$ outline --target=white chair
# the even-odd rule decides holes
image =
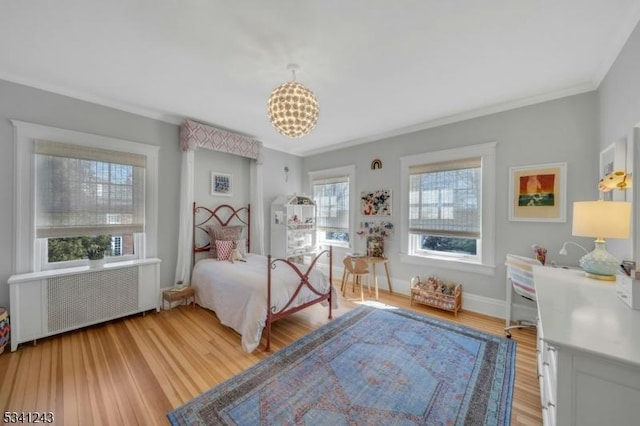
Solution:
[[[524,257],[511,254],[507,254],[505,263],[507,279],[506,286],[507,293],[506,306],[506,324],[504,331],[507,338],[511,338],[511,334],[510,330],[514,329],[531,328],[535,328],[536,324],[526,320],[518,320],[515,325],[511,325],[511,309],[512,289],[518,295],[535,302],[536,296],[532,267],[541,264],[537,259]]]

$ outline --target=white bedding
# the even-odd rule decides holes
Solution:
[[[259,345],[263,328],[266,324],[267,310],[267,257],[248,253],[245,262],[237,261],[233,263],[210,258],[198,261],[193,270],[191,284],[196,291],[196,301],[199,305],[214,311],[223,324],[232,328],[242,335],[242,348],[247,352],[252,352]],[[279,262],[272,272],[272,303],[278,310],[282,309],[293,294],[300,281],[299,276],[286,264]],[[314,269],[310,275],[310,282],[319,291],[326,292],[329,285],[328,278],[324,273]],[[295,307],[318,297],[305,287],[298,296]],[[332,306],[337,308],[337,297],[332,286]],[[306,266],[303,266],[301,272],[306,272]]]

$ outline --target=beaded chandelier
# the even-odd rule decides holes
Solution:
[[[319,113],[319,105],[316,97],[307,87],[295,81],[295,72],[299,67],[294,64],[290,64],[287,68],[292,71],[293,77],[293,81],[288,82],[281,85],[274,89],[268,101],[268,112],[269,118],[273,125],[279,133],[292,138],[299,138],[309,133],[316,125]]]

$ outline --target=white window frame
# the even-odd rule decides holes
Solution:
[[[486,143],[401,157],[401,189],[400,193],[401,203],[401,224],[400,228],[401,240],[401,252],[400,257],[402,262],[424,266],[447,268],[489,275],[495,275],[495,192],[496,142]],[[409,168],[417,165],[465,159],[471,157],[481,157],[481,190],[482,194],[481,207],[482,222],[481,227],[481,242],[476,256],[462,256],[438,254],[430,251],[425,251],[420,255],[410,254],[411,238],[409,234]]]
[[[308,172],[309,184],[309,193],[313,195],[313,184],[314,180],[326,179],[339,176],[349,176],[349,192],[350,196],[349,203],[349,243],[342,243],[334,241],[320,240],[315,241],[317,244],[328,245],[339,247],[350,248],[354,247],[354,243],[355,217],[354,212],[357,211],[357,197],[354,196],[356,187],[355,180],[356,169],[355,165],[345,166]]]
[[[143,155],[147,157],[145,176],[145,234],[134,234],[137,259],[153,258],[157,256],[158,227],[158,157],[159,147],[131,141],[47,126],[15,120],[11,120],[14,127],[15,159],[15,190],[14,194],[15,210],[14,246],[16,250],[14,261],[14,273],[37,272],[46,269],[55,269],[56,265],[48,265],[45,239],[36,239],[35,233],[35,164],[34,143],[36,139],[53,141],[98,148],[108,147],[112,150]],[[61,262],[66,267],[81,266],[89,263],[86,259],[81,261]],[[126,260],[118,257],[117,261]]]

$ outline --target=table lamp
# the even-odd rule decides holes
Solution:
[[[588,277],[603,280],[614,281],[621,262],[606,250],[605,238],[614,238],[627,239],[630,235],[631,203],[627,202],[607,201],[601,200],[597,201],[589,201],[573,202],[573,213],[572,236],[595,237],[595,249],[582,257],[579,261],[580,266]]]

